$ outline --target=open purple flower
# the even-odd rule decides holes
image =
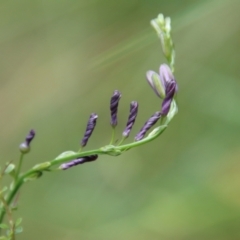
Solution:
[[[147,75],[147,80],[150,85],[154,91],[157,95],[159,97],[163,99],[162,105],[162,109],[161,114],[166,116],[170,108],[172,100],[174,96],[178,89],[176,81],[174,76],[173,75],[171,70],[167,64],[162,64],[161,66],[160,64],[159,74],[151,70],[147,72],[146,77]]]

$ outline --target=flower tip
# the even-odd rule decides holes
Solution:
[[[95,113],[92,113],[90,116],[90,117],[93,121],[97,119],[98,117],[99,116]]]
[[[161,80],[165,82],[166,84],[172,81],[175,81],[175,79],[172,72],[170,68],[167,64],[161,64],[159,70]]]
[[[118,90],[114,90],[113,95],[121,97],[121,92]]]

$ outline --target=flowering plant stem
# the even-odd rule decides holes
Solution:
[[[99,155],[110,155],[117,156],[126,151],[130,149],[144,144],[153,140],[159,136],[165,130],[167,126],[163,125],[159,127],[158,132],[152,135],[148,134],[150,135],[139,141],[119,146],[109,145],[106,146],[98,149],[82,152],[77,152],[75,153],[71,152],[71,154],[62,157],[58,157],[48,162],[47,162],[40,164],[35,165],[34,167],[17,177],[17,178],[13,187],[9,192],[6,198],[6,205],[9,206],[18,192],[22,185],[26,182],[29,177],[41,175],[42,171],[51,171],[51,169],[50,168],[68,161],[82,157],[96,154]],[[2,210],[0,214],[0,223],[2,223],[3,219],[7,210],[3,209]],[[21,160],[18,169],[18,173],[20,170],[21,164]],[[21,154],[21,159],[23,158]]]
[[[110,144],[94,150],[81,151],[86,145],[96,125],[98,116],[95,112],[91,114],[88,121],[85,133],[80,144],[80,151],[66,151],[60,154],[59,156],[52,160],[38,164],[34,166],[26,172],[21,173],[21,170],[25,154],[30,151],[30,144],[35,135],[35,131],[31,129],[24,142],[19,145],[20,152],[21,152],[17,167],[12,163],[7,163],[5,169],[0,175],[0,179],[7,174],[13,177],[13,181],[9,188],[5,186],[0,192],[0,200],[1,204],[0,211],[0,229],[7,229],[6,233],[7,237],[0,236],[0,239],[11,240],[15,240],[15,234],[22,231],[20,218],[14,222],[12,218],[12,211],[16,204],[17,194],[24,183],[28,181],[37,179],[43,175],[43,172],[49,172],[57,170],[66,170],[74,166],[88,162],[95,161],[99,155],[105,155],[118,156],[131,149],[142,145],[152,141],[161,135],[165,130],[170,122],[178,111],[175,96],[178,89],[177,83],[173,75],[175,59],[175,54],[173,42],[171,36],[171,31],[170,18],[166,18],[160,13],[157,18],[151,21],[160,38],[164,55],[168,61],[170,67],[166,64],[160,65],[159,74],[151,70],[147,72],[146,76],[148,82],[158,97],[163,99],[161,109],[157,111],[148,119],[135,137],[134,141],[130,143],[122,144],[129,136],[136,119],[138,111],[138,102],[132,101],[130,105],[130,111],[125,130],[123,131],[121,140],[114,146],[115,136],[115,131],[118,121],[118,107],[121,93],[116,89],[111,97],[110,106],[112,133]],[[9,226],[2,223],[6,214],[9,220]],[[146,133],[159,121],[159,125],[155,127],[146,137]]]

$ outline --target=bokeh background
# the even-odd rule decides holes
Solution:
[[[99,114],[98,124],[86,149],[94,149],[109,143],[111,132],[109,124],[109,102],[113,91],[117,89],[122,92],[117,133],[119,137],[127,120],[130,101],[137,100],[140,106],[138,118],[131,136],[131,140],[148,117],[159,108],[160,102],[145,80],[145,72],[151,69],[157,71],[160,64],[164,62],[159,40],[149,23],[159,12],[171,17],[177,57],[175,74],[179,85],[178,101],[179,113],[164,134],[153,142],[130,151],[118,157],[101,156],[96,162],[87,164],[62,172],[45,173],[39,180],[24,185],[20,194],[19,210],[15,216],[22,216],[24,231],[17,239],[72,240],[78,239],[95,240],[156,240],[231,240],[240,239],[240,92],[240,0],[124,0],[120,1],[104,0],[28,0],[14,1],[0,0],[0,106],[1,164],[10,160],[18,161],[18,146],[32,127],[38,132],[32,144],[32,152],[25,158],[24,169],[28,169],[37,163],[53,159],[60,153],[67,150],[77,150],[91,112]]]

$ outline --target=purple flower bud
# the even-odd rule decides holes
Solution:
[[[166,89],[167,87],[167,85],[172,82],[176,80],[175,79],[173,75],[171,70],[167,64],[161,64],[159,70],[160,78],[164,83]]]
[[[117,124],[117,113],[119,101],[121,97],[121,93],[117,90],[115,90],[111,98],[110,104],[111,118],[110,125],[111,123],[112,127],[115,127]]]
[[[35,131],[33,129],[31,130],[30,131],[25,140],[27,145],[29,146],[35,135]]]
[[[173,98],[176,91],[177,85],[175,81],[172,81],[172,82],[168,84],[166,93],[167,92],[166,96],[163,101],[162,103],[162,107],[161,114],[163,115],[167,115],[169,111],[171,104]]]
[[[65,163],[61,165],[60,166],[59,168],[63,170],[66,170],[70,168],[78,165],[81,164],[88,162],[95,161],[98,157],[98,155],[89,155],[91,156],[87,156],[73,160],[67,163]]]
[[[35,135],[35,131],[34,130],[30,130],[29,134],[26,136],[25,141],[26,142],[21,143],[19,147],[20,151],[24,154],[29,152],[30,150],[30,144],[33,139]]]
[[[138,103],[136,101],[132,101],[134,102],[131,102],[130,107],[130,112],[126,126],[126,127],[122,135],[124,135],[122,136],[126,138],[128,137],[133,126],[135,122],[137,116],[138,110]]]
[[[156,72],[150,70],[146,73],[146,77],[149,84],[152,88],[158,97],[162,98],[163,100],[165,97],[165,84],[164,82]]]
[[[87,127],[83,138],[81,142],[81,146],[83,147],[86,146],[87,143],[96,125],[96,120],[97,122],[98,115],[94,113],[93,112],[90,116],[90,117],[88,121]]]
[[[173,75],[171,70],[167,64],[162,64],[159,69],[159,75],[153,71],[148,71],[147,74],[147,80],[150,85],[158,96],[163,99],[162,108],[162,115],[167,115],[171,105],[171,103],[175,93],[178,91],[178,87],[175,79]]]
[[[168,92],[169,89],[170,91],[169,84],[170,84],[174,82],[176,83],[175,86],[174,92],[175,94],[178,90],[178,89],[175,77],[173,75],[171,70],[167,64],[162,64],[159,69],[160,78],[161,78],[164,83],[166,92],[166,96]]]
[[[138,141],[142,139],[142,137],[143,139],[145,135],[148,130],[159,120],[161,116],[161,112],[157,112],[151,116],[144,125],[139,132],[135,137],[135,141]]]

